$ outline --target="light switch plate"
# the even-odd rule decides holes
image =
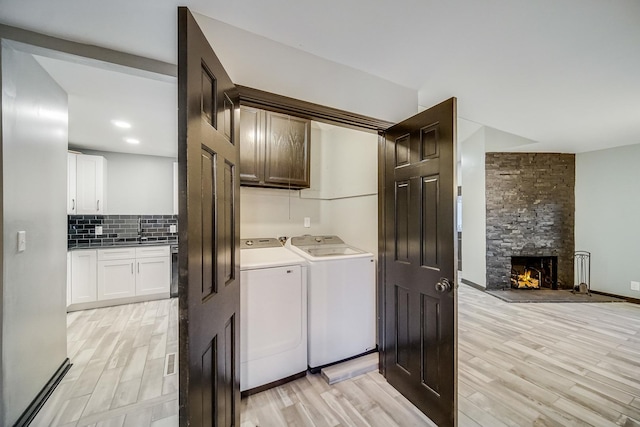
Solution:
[[[103,227],[101,226],[96,226],[95,229],[95,235],[98,236],[103,234]]]
[[[173,224],[174,225],[170,225],[169,230],[170,233],[176,233],[177,231],[177,225]]]
[[[640,291],[640,282],[636,281],[632,281],[631,280],[630,285],[631,290],[638,291]]]
[[[26,231],[18,231],[18,252],[24,252],[26,249]]]
[[[304,226],[305,228],[309,228],[310,226],[310,217],[304,217]]]

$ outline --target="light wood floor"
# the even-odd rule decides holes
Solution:
[[[459,426],[640,426],[640,306],[626,303],[554,303],[510,304],[466,286],[459,288],[459,339],[458,344]],[[174,299],[69,314],[69,352],[74,366],[32,425],[105,426],[177,426],[177,375],[162,377],[163,354],[177,351],[177,307]],[[330,386],[316,374],[242,400],[242,427],[297,426],[429,426],[433,425],[400,395],[376,371]]]
[[[580,425],[607,426],[640,426],[640,306],[627,303],[547,303],[509,304],[464,285],[460,290],[459,306],[458,371],[460,426],[576,426]]]
[[[177,353],[178,347],[177,324],[177,298],[68,313],[67,317],[68,333],[68,355],[73,365],[31,425],[36,426],[57,426],[172,427],[178,425],[178,405],[177,400],[178,374],[164,375],[166,354]]]

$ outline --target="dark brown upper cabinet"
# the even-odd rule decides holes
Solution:
[[[310,120],[300,118],[250,107],[241,106],[240,123],[241,132],[240,143],[240,171],[241,185],[292,189],[309,188],[310,184]]]

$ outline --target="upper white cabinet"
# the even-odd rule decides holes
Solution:
[[[72,153],[68,153],[67,176],[67,214],[72,215],[76,215],[77,199],[76,178],[77,154]]]
[[[76,177],[75,178],[75,209],[73,213],[78,215],[91,214],[106,214],[106,177],[107,163],[105,158],[101,156],[85,155],[76,155],[75,162]],[[69,205],[73,206],[73,202]]]

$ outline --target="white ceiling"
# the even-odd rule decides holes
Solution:
[[[451,96],[457,96],[460,117],[535,141],[532,150],[579,152],[640,142],[640,2],[633,0],[604,1],[600,0],[539,0],[527,2],[508,0],[358,0],[342,1],[282,0],[260,1],[187,0],[180,3],[202,14],[327,59],[338,62],[418,91],[420,104],[427,106]],[[176,0],[114,0],[107,2],[89,2],[78,0],[1,0],[0,5],[1,22],[61,37],[99,45],[176,63]]]
[[[164,77],[155,79],[127,73],[125,69],[115,70],[101,68],[98,63],[93,66],[62,60],[37,56],[36,59],[68,94],[69,116],[69,145],[74,148],[140,154],[149,154],[168,157],[177,157],[177,84],[175,79]],[[125,121],[132,126],[128,129],[123,129],[115,126],[111,120]],[[139,140],[139,144],[126,143],[125,138],[133,138]]]

